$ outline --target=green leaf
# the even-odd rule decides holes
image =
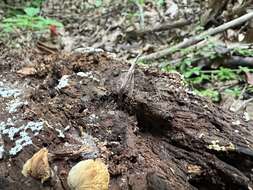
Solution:
[[[218,79],[222,81],[228,80],[232,80],[237,78],[237,76],[231,69],[220,67],[220,68],[217,74]]]
[[[48,26],[49,25],[54,25],[58,27],[63,27],[63,24],[62,23],[52,19],[46,19],[41,17],[42,20],[41,20],[44,24]]]
[[[102,4],[102,0],[96,0],[95,2],[95,6],[98,7],[100,7]]]
[[[182,74],[187,78],[191,77],[193,75],[197,75],[197,77],[200,73],[201,69],[200,67],[194,67],[190,69],[189,69],[185,72]]]
[[[235,88],[226,89],[224,92],[227,94],[229,94],[235,97],[239,97],[241,94],[241,89],[238,87],[233,87]]]
[[[156,0],[156,1],[159,6],[163,6],[165,4],[165,0]]]
[[[200,84],[206,81],[209,81],[210,80],[210,76],[205,74],[201,73],[201,75],[197,77],[191,78],[190,81],[194,84]]]
[[[244,72],[242,73],[246,73],[250,72],[250,69],[247,67],[245,67],[239,66],[239,73]]]
[[[29,7],[28,7],[24,9],[24,13],[25,12],[27,16],[32,17],[37,16],[35,15],[39,14],[40,10],[39,8]]]
[[[220,95],[218,91],[211,89],[206,89],[204,90],[195,90],[196,93],[201,96],[209,97],[212,101],[217,102],[220,100]]]

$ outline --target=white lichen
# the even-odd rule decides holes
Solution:
[[[88,72],[79,72],[78,71],[77,76],[89,78],[90,79],[97,82],[100,82],[100,80],[94,76],[92,72],[90,71]]]
[[[27,101],[23,101],[19,98],[17,98],[13,100],[8,103],[8,105],[7,109],[9,113],[13,113],[17,112],[18,108],[22,107],[24,105],[28,105],[28,102]]]
[[[37,122],[39,121],[35,122],[31,121],[30,122],[29,121],[25,127],[24,125],[24,129],[26,130],[29,129],[33,131],[31,132],[35,132],[35,134],[40,131],[42,130],[44,122]]]
[[[244,116],[243,116],[245,120],[246,121],[250,121],[251,120],[250,115],[248,112],[244,112]]]
[[[79,72],[78,71],[77,76],[83,77],[87,77],[93,73],[90,72]]]
[[[21,90],[13,88],[11,88],[7,86],[1,85],[2,84],[4,83],[1,83],[0,85],[0,97],[8,98],[9,97],[17,97],[21,94]]]
[[[98,119],[98,116],[94,115],[96,114],[91,114],[88,118],[91,123],[96,123]]]
[[[1,122],[0,125],[0,134],[7,135],[10,139],[11,141],[15,141],[15,146],[14,146],[10,149],[9,154],[13,156],[20,152],[24,147],[30,144],[32,144],[32,137],[33,137],[39,134],[40,131],[42,130],[43,126],[44,123],[39,121],[31,121],[19,127],[15,126],[14,127],[15,123],[14,122],[10,120],[10,118],[6,121],[8,122]],[[29,130],[32,134],[30,136],[28,132]],[[15,125],[18,125],[18,121],[17,124]]]
[[[238,126],[242,123],[238,120],[235,121],[234,122],[233,120],[232,125],[237,126]]]
[[[59,81],[58,85],[56,87],[57,89],[61,89],[69,85],[68,81],[69,83],[69,79],[70,75],[63,75]]]
[[[65,136],[63,132],[59,129],[56,128],[55,130],[59,133],[58,134],[57,136],[61,138],[65,138]]]
[[[32,140],[30,136],[27,135],[29,134],[22,136],[23,137],[15,141],[15,146],[11,148],[10,152],[9,150],[10,155],[14,156],[15,155],[23,149],[23,147],[27,146],[28,145],[32,144]]]
[[[90,135],[86,133],[84,133],[81,140],[81,143],[86,146],[91,148],[92,150],[93,151],[86,153],[88,152],[81,153],[81,155],[82,157],[87,159],[88,158],[93,159],[97,157],[99,153],[99,151],[95,142],[94,136],[93,138],[91,135]]]
[[[4,159],[3,158],[5,150],[4,149],[4,145],[0,145],[0,159]]]
[[[82,47],[74,49],[75,52],[84,53],[95,53],[104,52],[104,50],[100,48],[88,47]]]
[[[6,128],[2,131],[2,135],[3,134],[9,135],[7,136],[11,139],[9,140],[14,140],[14,136],[20,131],[20,128],[12,127],[8,128]]]
[[[13,84],[6,81],[0,81],[0,98],[3,99],[6,104],[6,109],[5,107],[4,111],[7,116],[10,112],[12,116],[4,120],[0,121],[0,135],[4,135],[8,137],[13,143],[14,145],[7,150],[5,146],[4,148],[1,142],[0,147],[0,158],[2,157],[3,153],[3,151],[8,151],[10,155],[15,155],[23,149],[23,147],[28,146],[26,145],[32,144],[32,138],[37,135],[38,135],[41,130],[42,130],[43,126],[44,123],[40,121],[32,121],[28,122],[21,120],[17,119],[19,115],[15,115],[15,114],[21,106],[29,104],[27,103],[29,102],[21,100],[21,97],[23,90],[18,89],[13,86],[15,86],[19,85],[17,84]]]
[[[68,131],[70,129],[70,125],[69,125],[64,128],[64,132]]]

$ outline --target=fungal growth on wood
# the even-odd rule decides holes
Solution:
[[[1,158],[0,167],[0,187],[31,189],[68,189],[81,190],[83,186],[94,189],[131,190],[158,189],[188,190],[219,189],[229,190],[252,189],[253,145],[253,133],[252,122],[246,121],[239,116],[220,108],[204,98],[197,96],[183,86],[181,76],[175,73],[164,73],[157,70],[147,70],[136,65],[134,73],[134,81],[130,94],[128,90],[119,94],[120,81],[125,75],[129,68],[127,64],[114,59],[104,52],[96,53],[60,53],[52,55],[45,55],[31,50],[30,57],[34,70],[40,72],[32,76],[23,76],[21,81],[19,75],[11,72],[27,66],[20,54],[15,57],[23,63],[18,67],[14,64],[4,71],[6,82],[12,80],[19,81],[18,87],[21,91],[13,90],[6,92],[0,84],[0,106],[2,110],[0,130],[2,135],[0,154]],[[17,96],[28,103],[19,107],[15,113],[8,113],[8,104]],[[22,149],[17,148],[16,153],[12,154],[12,148],[17,146],[19,141]],[[67,78],[67,83],[60,81]],[[51,160],[49,167],[48,156]],[[2,60],[0,64],[6,63]]]

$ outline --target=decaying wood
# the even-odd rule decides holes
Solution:
[[[189,174],[190,184],[185,183],[183,178],[174,179],[174,173],[169,174],[165,177],[167,181],[167,189],[180,189],[180,186],[176,187],[169,183],[170,179],[176,180],[176,184],[184,184],[184,189],[212,189],[208,187],[211,179],[216,181],[218,186],[213,189],[222,189],[221,186],[225,189],[246,189],[252,186],[253,179],[250,168],[246,173],[241,171],[241,168],[247,167],[245,162],[237,162],[243,158],[253,160],[253,137],[251,133],[252,127],[230,113],[224,111],[211,103],[189,93],[180,90],[180,85],[173,79],[171,84],[169,79],[165,76],[162,80],[142,75],[143,81],[138,81],[141,85],[143,90],[135,88],[135,92],[133,96],[126,99],[123,107],[128,107],[130,113],[136,115],[139,126],[143,132],[153,140],[152,149],[160,158],[167,158],[167,164],[173,168],[175,172]],[[152,80],[154,87],[159,93],[147,94],[144,89]],[[215,140],[219,145],[224,148],[214,150],[211,145]],[[165,86],[170,83],[170,88],[160,89],[160,86]],[[193,164],[197,169],[193,172],[189,169]],[[165,168],[161,167],[160,173]],[[240,132],[236,133],[239,127]],[[236,124],[236,120],[241,122]],[[201,180],[205,181],[202,185]]]
[[[34,68],[46,63],[47,67],[46,76],[29,78],[29,84],[42,84],[35,88],[31,95],[32,102],[22,110],[26,117],[37,118],[42,118],[52,126],[62,131],[67,125],[71,126],[69,130],[64,132],[65,138],[60,137],[48,127],[32,140],[39,149],[46,145],[49,153],[53,153],[57,156],[51,161],[50,166],[59,182],[46,183],[42,185],[38,181],[22,176],[21,171],[24,161],[30,158],[36,151],[33,146],[26,146],[21,153],[14,157],[5,156],[0,163],[0,188],[5,190],[22,189],[26,190],[55,189],[68,189],[66,182],[67,175],[71,167],[84,158],[79,154],[80,149],[67,159],[60,159],[65,156],[64,148],[66,143],[73,146],[79,142],[77,139],[85,137],[76,137],[78,133],[76,128],[83,127],[88,134],[96,138],[96,142],[99,147],[98,157],[103,158],[108,166],[110,174],[110,190],[153,190],[157,189],[190,190],[212,190],[216,189],[223,190],[247,190],[253,187],[252,169],[253,165],[253,128],[252,122],[246,122],[239,116],[223,110],[209,101],[193,94],[183,87],[180,75],[145,70],[132,65],[135,69],[130,70],[135,79],[131,94],[125,93],[123,97],[117,87],[122,78],[126,75],[128,67],[124,64],[113,60],[104,53],[88,54],[67,54],[41,55],[37,53],[33,57],[39,61],[34,63]],[[54,91],[57,83],[53,85],[52,79],[66,74],[71,75],[69,79],[69,85],[59,91]],[[94,80],[90,75],[81,77],[76,75],[77,71],[95,73],[98,80]],[[10,145],[8,138],[4,138],[5,145]],[[94,118],[99,118],[92,124],[90,118]],[[12,73],[11,77],[19,77]],[[9,70],[15,69],[15,65]]]
[[[220,33],[230,28],[240,25],[245,22],[253,18],[253,12],[251,12],[249,13],[244,15],[231,21],[221,25],[215,28],[212,28],[204,32],[197,36],[195,36],[176,45],[171,47],[154,53],[144,56],[143,56],[138,60],[143,61],[147,61],[161,58],[169,55],[175,52],[180,50],[181,48],[185,48],[197,43],[205,39],[206,37],[215,35],[216,34]]]

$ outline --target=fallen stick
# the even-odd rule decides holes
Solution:
[[[212,28],[207,31],[206,31],[195,37],[193,37],[178,44],[169,48],[150,54],[139,58],[139,61],[147,61],[161,58],[169,55],[177,51],[181,48],[185,48],[197,43],[203,40],[208,36],[211,36],[219,33],[224,31],[228,29],[239,25],[253,18],[253,12],[251,12],[249,13],[244,15],[238,18],[224,24],[215,28]]]
[[[184,19],[180,19],[180,20],[170,23],[167,23],[160,25],[150,28],[143,29],[141,30],[133,31],[129,32],[132,33],[136,35],[140,36],[151,33],[156,32],[157,32],[173,29],[182,27],[191,23],[190,21]]]

